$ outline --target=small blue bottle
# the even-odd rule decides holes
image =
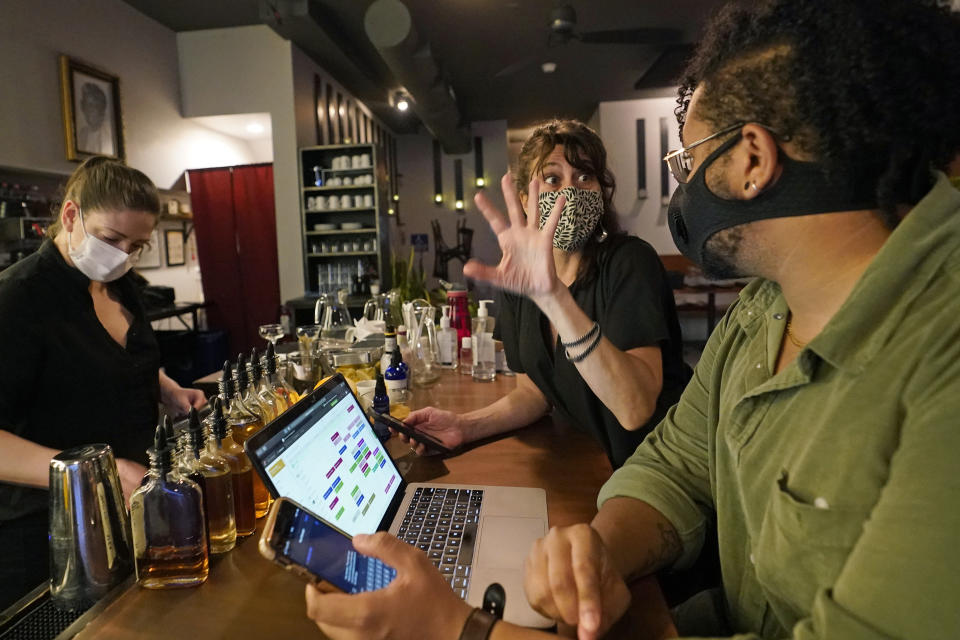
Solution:
[[[374,419],[377,414],[389,415],[390,405],[390,401],[383,376],[378,374],[372,403],[370,413],[370,418],[375,432],[377,436],[381,441],[385,441],[390,438],[390,432],[388,428]]]
[[[383,375],[378,374],[377,376],[375,390],[372,405],[373,412],[377,414],[389,414],[390,404],[389,396],[388,396]]]
[[[405,391],[408,387],[408,379],[409,367],[403,362],[399,347],[396,347],[391,356],[391,363],[386,370],[383,375],[388,393],[399,391]]]

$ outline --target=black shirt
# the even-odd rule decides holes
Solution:
[[[133,317],[125,349],[110,336],[97,317],[89,291],[89,279],[65,262],[56,246],[48,239],[39,250],[0,274],[0,428],[33,442],[57,450],[89,443],[110,443],[116,457],[143,461],[158,417],[160,355],[157,341],[145,315],[129,273],[108,285]],[[47,508],[47,491],[0,483],[0,522]]]
[[[589,318],[598,322],[605,337],[617,348],[624,351],[639,347],[656,346],[661,348],[663,367],[663,383],[654,414],[643,427],[635,431],[624,430],[613,413],[595,396],[574,365],[567,360],[559,340],[550,348],[549,320],[529,298],[507,293],[501,293],[498,328],[503,342],[508,364],[513,371],[527,374],[544,395],[549,403],[575,425],[593,434],[603,447],[615,469],[620,467],[643,439],[663,417],[669,407],[676,403],[690,376],[690,371],[682,359],[682,341],[673,295],[660,259],[652,247],[640,238],[613,234],[599,253],[593,277],[576,279],[569,288],[574,299]]]

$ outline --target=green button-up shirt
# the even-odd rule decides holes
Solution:
[[[690,384],[665,419],[603,487],[597,504],[616,496],[634,497],[656,507],[675,527],[684,545],[678,567],[690,563],[699,552],[707,519],[716,515],[727,614],[738,638],[842,639],[847,640],[901,638],[913,640],[960,638],[960,195],[941,174],[935,186],[890,236],[838,312],[789,366],[773,374],[789,310],[777,283],[759,279],[747,286],[710,338]]]

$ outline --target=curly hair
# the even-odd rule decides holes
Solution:
[[[519,193],[526,193],[527,187],[533,176],[540,174],[544,163],[556,146],[563,145],[565,160],[576,169],[595,176],[600,186],[604,211],[599,223],[609,235],[619,235],[623,233],[613,203],[616,181],[607,164],[607,155],[603,142],[594,130],[580,121],[571,119],[552,119],[538,125],[521,147],[515,184]],[[601,240],[594,233],[587,241],[583,249],[585,259],[581,261],[578,276],[588,279],[594,274],[596,263],[604,247]]]
[[[956,57],[960,38],[960,16],[921,0],[767,0],[726,5],[713,19],[681,79],[676,116],[682,128],[693,91],[702,85],[697,115],[717,128],[739,121],[764,123],[795,143],[798,151],[822,164],[829,175],[873,187],[885,223],[892,228],[899,222],[898,205],[915,205],[933,185],[932,169],[944,169],[960,149],[960,58]]]

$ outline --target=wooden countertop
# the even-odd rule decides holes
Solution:
[[[108,602],[75,637],[81,640],[108,638],[114,639],[221,638],[228,640],[290,638],[323,638],[316,626],[305,616],[304,583],[261,557],[256,546],[263,520],[258,521],[258,533],[241,541],[231,553],[213,557],[208,581],[198,588],[160,591],[142,589],[132,584],[112,602]],[[389,451],[408,482],[427,481],[546,487],[549,523],[553,526],[589,521],[595,513],[595,495],[612,470],[604,454],[590,437],[546,418],[525,429],[491,440],[451,458],[418,457],[395,438],[388,442]],[[514,389],[517,378],[500,376],[492,383],[474,383],[470,377],[446,370],[434,388],[415,391],[414,408],[431,405],[460,412],[485,406]],[[666,638],[674,630],[655,579],[647,579],[633,585],[635,609],[610,637],[629,637],[636,640]]]

